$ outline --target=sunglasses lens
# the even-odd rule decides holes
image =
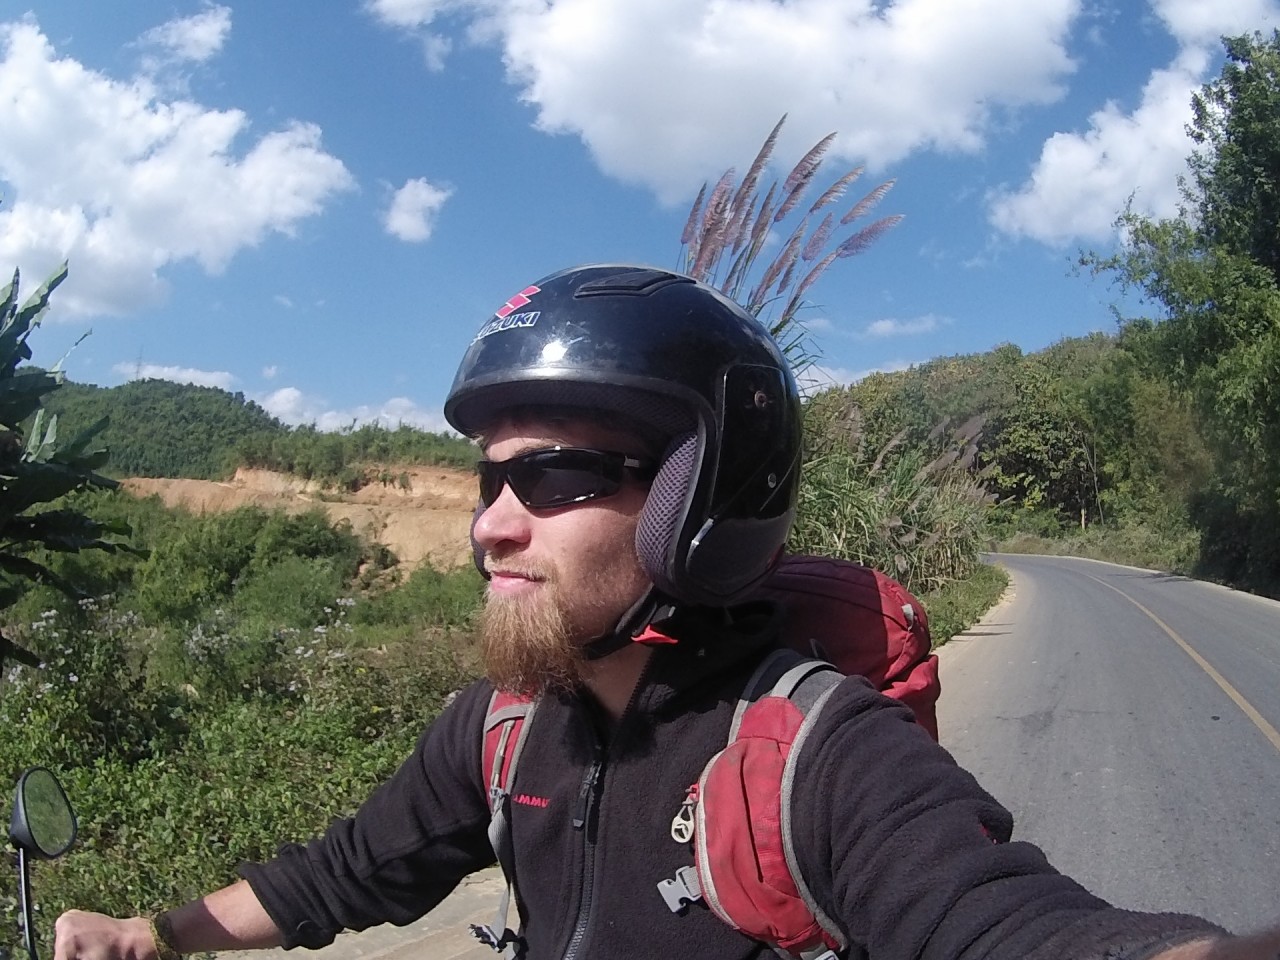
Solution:
[[[505,464],[481,459],[477,464],[480,500],[482,505],[487,509],[497,499],[505,482]]]
[[[594,455],[589,451],[563,450],[536,453],[509,468],[508,477],[518,497],[529,507],[551,507],[614,494],[619,488],[621,470],[607,471],[608,466],[603,455]],[[606,476],[608,471],[616,476]]]
[[[624,463],[622,455],[584,449],[556,449],[533,452],[504,461],[481,461],[479,465],[481,502],[487,507],[497,499],[504,483],[509,484],[517,497],[525,506],[536,509],[554,507],[612,495],[620,489]]]

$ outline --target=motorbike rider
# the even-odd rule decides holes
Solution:
[[[117,919],[73,910],[58,919],[54,960],[172,960],[180,953],[276,946],[323,947],[341,930],[413,921],[439,903],[465,875],[492,864],[481,730],[493,688],[541,697],[524,748],[511,822],[523,949],[528,957],[765,957],[774,953],[700,909],[671,913],[653,887],[687,861],[688,849],[671,838],[671,815],[709,757],[723,746],[742,685],[772,643],[772,618],[736,605],[776,564],[793,518],[800,459],[799,398],[785,359],[755,319],[710,287],[664,270],[614,265],[565,269],[519,291],[482,326],[463,357],[444,410],[452,426],[481,442],[480,501],[471,531],[478,563],[489,580],[481,629],[488,677],[467,688],[424,732],[412,757],[356,812],[307,845],[287,845],[268,863],[242,865],[238,882],[154,918]],[[792,804],[798,867],[856,954],[873,958],[939,957],[1277,960],[1280,930],[1241,940],[1196,917],[1117,910],[1059,873],[1030,844],[1010,842],[1011,816],[910,719],[909,711],[852,677],[838,686],[800,756]]]

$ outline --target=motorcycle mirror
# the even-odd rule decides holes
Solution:
[[[21,850],[42,859],[54,859],[65,853],[72,846],[77,834],[77,822],[71,805],[61,785],[51,771],[42,767],[32,767],[23,772],[18,781],[10,828],[10,839]]]

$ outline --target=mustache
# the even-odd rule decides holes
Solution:
[[[554,580],[554,569],[548,564],[526,561],[516,561],[512,559],[495,560],[487,556],[484,562],[485,572],[491,576],[496,575],[517,576],[533,580],[549,582]]]

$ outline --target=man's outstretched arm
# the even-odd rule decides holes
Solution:
[[[170,945],[181,954],[271,947],[281,945],[281,935],[247,882],[242,880],[168,912]],[[156,960],[160,955],[147,918],[116,919],[101,914],[72,910],[62,915],[56,922],[54,960]]]
[[[1280,960],[1280,927],[1249,937],[1232,937],[1214,940],[1200,940],[1183,944],[1157,954],[1152,960]]]

